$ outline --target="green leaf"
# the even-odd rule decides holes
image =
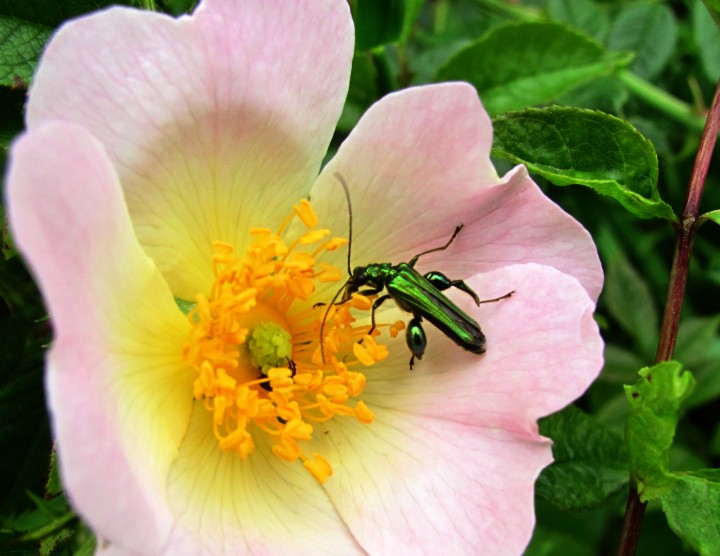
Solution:
[[[580,184],[590,187],[599,193],[613,197],[629,211],[640,218],[662,218],[677,221],[670,206],[660,199],[657,188],[658,168],[657,158],[652,144],[627,122],[601,112],[556,106],[543,109],[531,109],[494,118],[495,141],[493,145],[493,154],[527,166],[531,172],[538,173],[556,185]]]
[[[720,0],[703,0],[703,2],[710,13],[717,26],[720,27]]]
[[[536,483],[536,493],[563,510],[586,510],[600,505],[610,496],[624,487],[629,479],[627,457],[622,438],[598,425],[590,416],[572,405],[562,411],[540,421],[540,433],[553,439],[553,454],[555,461],[552,465],[543,470]]]
[[[715,82],[720,78],[720,32],[711,15],[700,0],[695,0],[692,6],[692,25],[694,41],[697,47],[703,70],[710,81]]]
[[[59,457],[56,449],[54,447],[50,459],[50,463],[47,483],[46,484],[46,492],[48,496],[57,496],[63,492],[64,488],[61,482],[59,467]]]
[[[720,224],[720,210],[715,210],[708,212],[701,215],[698,220],[701,224],[704,221],[711,221],[717,224]]]
[[[612,25],[608,39],[608,47],[615,50],[629,50],[635,52],[636,56],[631,66],[631,70],[638,75],[646,79],[650,79],[660,73],[670,59],[674,51],[677,38],[677,23],[670,9],[664,5],[655,3],[633,3],[622,10]]]
[[[27,532],[21,538],[22,541],[39,540],[60,533],[67,525],[77,517],[74,511],[70,510],[58,516],[46,515],[48,519],[46,523],[41,527]]]
[[[578,538],[567,532],[563,531],[556,531],[537,525],[533,531],[532,541],[523,554],[525,556],[554,556],[558,554],[571,554],[574,556],[595,556],[596,551],[593,547],[588,545],[587,539]]]
[[[182,14],[192,13],[199,0],[159,0],[159,4],[162,6],[164,11],[177,17]]]
[[[19,87],[26,88],[31,80],[38,62],[39,57],[45,43],[52,33],[52,29],[41,25],[3,16],[0,16],[0,85],[11,87]]]
[[[91,530],[82,523],[75,531],[74,543],[72,555],[77,556],[92,556],[96,553],[97,543],[96,538]]]
[[[3,263],[0,266],[0,284],[2,284],[2,274],[5,269],[7,261],[17,256],[18,253],[12,240],[9,228],[9,223],[5,216],[5,210],[1,203],[0,206],[0,226],[2,226],[0,233],[0,250],[2,254]]]
[[[705,362],[709,358],[715,358],[714,352],[720,341],[717,330],[720,326],[720,316],[709,317],[683,317],[679,330],[675,352],[680,360],[687,366],[692,368]],[[697,380],[697,375],[693,373]]]
[[[696,381],[696,387],[686,403],[688,409],[711,401],[720,396],[720,336],[718,336],[718,329],[720,325],[720,316],[713,317],[686,317],[682,320],[678,335],[675,356],[678,360],[682,360],[686,366],[693,369],[693,375]]]
[[[609,29],[609,17],[607,11],[598,4],[590,0],[549,0],[546,7],[548,13],[552,19],[562,22],[579,29],[598,40],[602,41],[606,35]]]
[[[525,556],[556,556],[561,555],[584,556],[596,556],[601,553],[599,549],[603,537],[606,533],[603,529],[603,520],[602,510],[598,509],[580,512],[572,512],[561,510],[546,501],[542,497],[537,497],[535,502],[537,519],[531,542],[523,554]]]
[[[478,41],[463,49],[443,66],[436,77],[436,81],[464,80],[472,83],[478,91],[488,112],[493,115],[553,101],[570,90],[597,77],[608,74],[630,62],[630,54],[609,53],[597,42],[558,23],[524,23],[508,24],[493,28]]]
[[[662,506],[670,526],[680,538],[696,551],[704,556],[714,556],[720,553],[720,469],[707,469],[683,473],[675,473],[676,482],[672,490],[662,497]]]
[[[615,114],[621,112],[623,106],[629,98],[629,94],[625,86],[617,79],[613,76],[604,76],[595,79],[576,88],[564,95],[558,98],[558,104],[562,105],[603,111]]]
[[[625,254],[623,247],[606,225],[595,237],[606,267],[606,280],[603,292],[603,297],[610,314],[623,330],[633,341],[638,352],[644,356],[646,361],[654,355],[657,343],[657,334],[659,327],[659,312],[651,290],[646,280],[634,267]]]
[[[361,51],[400,41],[408,36],[413,23],[422,6],[421,0],[357,0],[354,16],[356,35],[356,50]]]
[[[0,15],[6,16],[25,21],[53,28],[58,26],[66,20],[113,5],[133,5],[132,0],[32,0],[0,0]]]
[[[35,503],[35,510],[4,520],[0,529],[0,547],[11,547],[15,550],[12,554],[38,554],[42,555],[67,554],[92,556],[96,545],[94,535],[71,509],[67,500],[63,495],[42,499],[30,493],[30,496]]]
[[[49,535],[42,540],[39,552],[40,556],[50,556],[56,553],[62,545],[70,541],[73,535],[72,529],[65,527],[67,528],[62,528],[50,535]]]
[[[632,382],[637,377],[637,369],[642,367],[644,359],[639,356],[634,350],[627,349],[612,343],[606,343],[604,351],[604,364],[602,372],[598,379],[599,383],[608,383],[613,385],[613,392],[615,386]],[[624,409],[628,408],[623,395],[622,401]],[[607,276],[604,293],[605,295],[607,288]]]
[[[677,478],[669,472],[669,453],[674,437],[682,402],[689,396],[695,385],[695,380],[689,371],[682,371],[682,365],[675,361],[667,361],[639,370],[640,380],[634,385],[625,387],[625,391],[630,407],[626,423],[625,434],[630,458],[631,476],[637,487],[641,501],[648,501],[665,495],[672,489]]]
[[[131,5],[132,1],[92,0],[65,0],[61,2],[54,0],[0,0],[0,85],[26,88],[30,83],[45,44],[57,26],[69,19],[115,4]]]
[[[674,147],[671,142],[671,136],[674,131],[672,127],[667,125],[667,121],[663,119],[646,118],[641,116],[634,116],[627,121],[634,127],[647,139],[651,142],[659,158],[672,156]]]

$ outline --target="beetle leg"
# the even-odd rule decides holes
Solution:
[[[383,291],[384,287],[383,285],[382,287],[376,288],[369,288],[362,290],[358,290],[357,293],[358,293],[365,296],[369,296],[377,294]]]
[[[413,267],[419,258],[424,255],[434,252],[441,251],[447,249],[454,240],[459,233],[463,227],[463,224],[459,224],[455,229],[452,235],[448,241],[443,246],[434,248],[420,253],[414,256],[409,262],[409,266]]]
[[[454,287],[466,293],[472,297],[477,305],[484,303],[495,302],[510,297],[514,292],[514,290],[497,298],[481,300],[475,291],[470,288],[463,280],[451,280],[443,274],[437,271],[432,271],[425,274],[424,278],[430,282],[434,287],[440,291],[443,291],[451,287]]]
[[[408,347],[412,353],[409,365],[412,371],[415,359],[421,360],[427,344],[426,336],[421,324],[423,318],[419,315],[415,315],[413,319],[408,323],[406,333],[406,340]]]
[[[478,304],[495,302],[500,300],[508,298],[514,294],[516,290],[513,290],[501,296],[495,298],[489,299],[480,300]]]
[[[444,291],[452,287],[459,289],[472,297],[478,306],[481,302],[476,292],[469,287],[463,280],[452,280],[443,274],[437,271],[432,271],[425,274],[424,278],[428,280],[434,287],[440,291]]]
[[[371,316],[371,327],[367,335],[372,335],[372,332],[376,329],[375,312],[378,307],[385,301],[392,297],[388,294],[378,298],[373,302]],[[378,292],[373,292],[376,293]]]

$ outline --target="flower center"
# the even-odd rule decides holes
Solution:
[[[367,378],[356,368],[372,365],[388,356],[388,349],[367,334],[369,326],[356,326],[350,308],[370,311],[372,302],[357,293],[348,303],[329,307],[321,303],[328,300],[312,299],[317,282],[340,282],[343,272],[317,260],[324,252],[336,250],[348,242],[343,238],[328,238],[330,231],[317,228],[317,217],[305,199],[295,207],[276,232],[266,229],[250,229],[252,240],[244,256],[237,256],[232,245],[215,241],[212,261],[215,279],[209,294],[199,294],[187,314],[193,328],[183,350],[184,360],[198,371],[193,394],[212,415],[213,433],[221,450],[232,451],[246,459],[255,449],[254,435],[267,434],[273,439],[273,453],[290,463],[299,460],[322,483],[333,473],[331,464],[319,453],[305,454],[299,444],[312,440],[313,424],[340,417],[352,417],[367,425],[373,421],[373,412],[359,399]],[[289,224],[297,216],[307,229],[288,244],[284,238]],[[324,330],[324,350],[320,349],[320,328]]]
[[[259,324],[251,333],[247,345],[250,356],[249,359],[251,366],[260,370],[261,374],[266,375],[270,369],[286,366],[290,363],[292,352],[292,336],[285,328],[272,320],[271,322]]]

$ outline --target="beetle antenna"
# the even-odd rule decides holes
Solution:
[[[351,252],[352,240],[353,220],[352,207],[349,189],[346,182],[340,173],[335,172],[334,176],[340,183],[344,191],[348,207],[349,220],[348,243],[347,268],[348,272],[348,280],[336,293],[331,302],[328,306],[323,317],[320,329],[320,342],[322,361],[324,365],[326,362],[324,347],[324,330],[327,318],[331,308],[335,303],[340,295],[346,288],[352,274],[351,265]]]
[[[336,293],[331,302],[328,306],[323,317],[320,329],[320,339],[321,355],[323,364],[327,363],[326,362],[324,347],[324,330],[327,318],[331,308],[335,305],[335,303],[341,292],[345,290],[347,286],[347,281]]]
[[[348,276],[352,276],[351,265],[351,251],[352,241],[353,221],[353,217],[351,201],[348,185],[340,173],[335,172],[334,175],[343,188],[346,197],[349,214],[348,250],[347,261]]]

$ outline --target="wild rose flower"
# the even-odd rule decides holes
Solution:
[[[538,435],[536,420],[577,398],[601,369],[601,343],[591,315],[603,278],[589,234],[541,193],[521,166],[500,179],[489,161],[492,127],[473,88],[457,83],[414,88],[390,95],[371,107],[328,165],[317,176],[347,91],[353,47],[353,25],[345,0],[206,0],[191,17],[174,18],[118,7],[66,24],[49,43],[30,93],[26,132],[12,148],[7,195],[13,232],[44,293],[56,334],[47,360],[47,389],[64,482],[73,504],[101,538],[101,549],[118,554],[520,553],[533,529],[533,482],[551,459],[550,442]],[[370,301],[361,296],[330,310],[325,327],[325,361],[320,352],[320,324],[346,273],[347,208],[335,172],[350,184],[354,221],[352,264],[407,261],[415,254],[444,244],[459,223],[465,226],[450,248],[420,258],[419,271],[437,270],[468,283],[485,300],[515,290],[511,298],[478,306],[463,291],[445,293],[481,324],[488,340],[486,354],[467,353],[427,323],[428,351],[411,373],[401,323],[410,319],[389,300],[377,313],[379,336],[368,337]]]

